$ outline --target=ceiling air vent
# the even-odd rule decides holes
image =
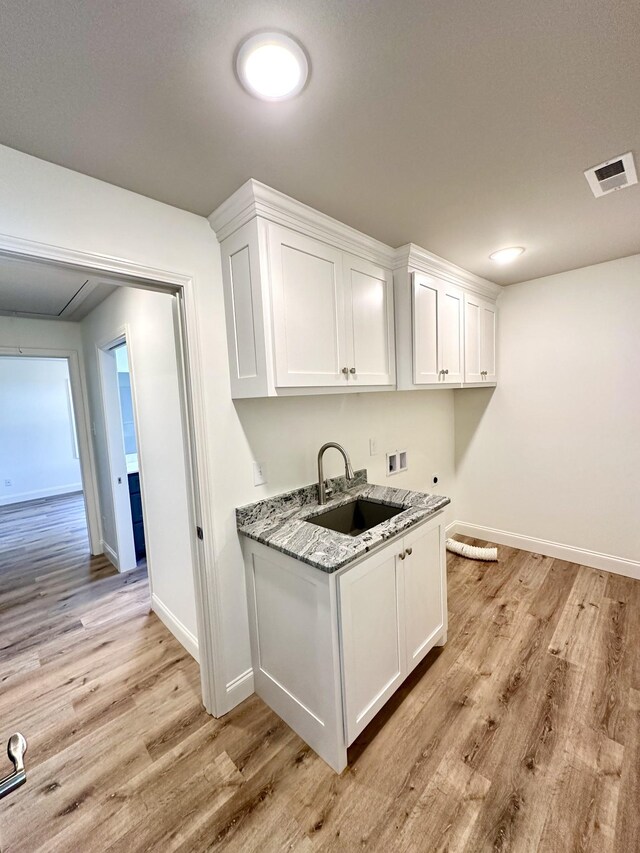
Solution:
[[[628,152],[585,171],[584,174],[595,197],[599,197],[637,183],[637,176],[632,152]]]

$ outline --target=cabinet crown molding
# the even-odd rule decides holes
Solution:
[[[395,250],[385,244],[254,179],[249,179],[207,218],[220,243],[256,216],[284,226],[381,265],[390,270],[394,268]]]
[[[502,291],[502,287],[489,280],[480,277],[458,266],[451,262],[412,243],[408,243],[395,251],[396,257],[393,270],[402,269],[419,272],[429,275],[433,275],[450,283],[461,286],[467,290],[495,300]]]
[[[289,228],[381,265],[390,270],[406,268],[433,275],[495,300],[502,290],[499,285],[475,275],[452,263],[412,243],[395,249],[254,179],[249,179],[207,218],[220,243],[256,216]]]

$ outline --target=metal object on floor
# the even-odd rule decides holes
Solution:
[[[17,732],[10,737],[8,742],[7,749],[8,756],[14,767],[14,772],[0,781],[0,799],[6,796],[26,782],[26,773],[24,763],[24,755],[27,750],[27,741],[20,732]]]

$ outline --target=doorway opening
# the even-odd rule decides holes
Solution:
[[[140,479],[138,441],[134,403],[134,395],[126,336],[119,337],[99,347],[98,357],[107,454],[115,536],[114,545],[107,548],[107,552],[119,571],[130,571],[146,560],[146,547],[143,500]]]
[[[191,278],[97,255],[72,252],[40,244],[15,246],[0,236],[0,254],[8,275],[24,264],[31,284],[22,290],[20,308],[2,304],[16,294],[10,283],[5,292],[0,274],[0,354],[41,355],[44,346],[68,357],[77,396],[76,413],[92,555],[102,555],[101,564],[106,571],[111,560],[113,498],[105,449],[107,442],[105,419],[100,414],[102,392],[100,366],[104,357],[122,358],[117,345],[125,342],[130,376],[130,399],[116,362],[116,388],[120,412],[119,442],[125,446],[122,491],[128,500],[129,525],[135,525],[126,464],[136,465],[131,440],[135,434],[140,490],[138,502],[144,533],[144,547],[150,571],[148,589],[152,610],[201,667],[201,698],[208,712],[219,715],[227,698],[223,672],[213,670],[219,627],[214,584],[218,583],[213,568],[214,556],[210,522],[211,512],[206,466],[195,449],[206,444],[201,401],[196,391],[200,386],[199,355],[192,331],[197,328]],[[152,314],[138,304],[135,323],[115,310],[142,298],[165,303],[163,336],[159,336],[151,323]],[[59,327],[59,332],[49,337],[34,328],[44,320]],[[131,569],[119,575],[127,586],[139,572]],[[101,316],[102,323],[91,329],[91,316]],[[162,383],[170,375],[173,384],[168,394]],[[136,373],[145,378],[136,391]],[[180,607],[185,617],[175,618]],[[82,326],[80,335],[70,328]],[[167,446],[173,439],[175,452]]]
[[[67,358],[58,356],[10,356],[0,354],[0,523],[4,532],[1,544],[0,571],[12,549],[24,549],[28,542],[46,535],[56,536],[58,549],[72,538],[82,552],[89,552],[89,537],[80,452],[69,362]],[[38,532],[34,538],[29,530]]]

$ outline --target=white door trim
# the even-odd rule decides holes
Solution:
[[[91,252],[86,252],[0,234],[0,255],[52,263],[107,274],[123,285],[134,285],[177,294],[180,319],[180,343],[184,392],[184,415],[187,429],[192,529],[194,541],[194,574],[202,693],[205,708],[216,717],[229,711],[224,674],[224,650],[221,626],[219,578],[216,568],[211,480],[206,462],[208,441],[204,412],[204,380],[202,371],[193,278],[178,272],[145,266],[134,261]],[[196,538],[196,526],[204,531],[203,541]]]
[[[58,358],[65,359],[68,365],[71,390],[71,397],[76,426],[81,474],[90,551],[93,556],[103,553],[102,542],[102,531],[100,517],[94,454],[90,431],[90,416],[84,376],[78,351],[52,348],[16,347],[0,346],[0,356],[35,358]]]
[[[116,567],[120,573],[136,569],[137,563],[135,549],[127,469],[122,430],[122,419],[115,356],[112,352],[115,347],[126,341],[126,330],[121,326],[117,331],[97,343],[95,347],[95,353],[100,391],[100,400],[104,425],[109,474],[109,489],[111,496],[115,529],[115,542],[109,543],[108,555],[116,553]],[[148,574],[151,579],[150,568]]]

